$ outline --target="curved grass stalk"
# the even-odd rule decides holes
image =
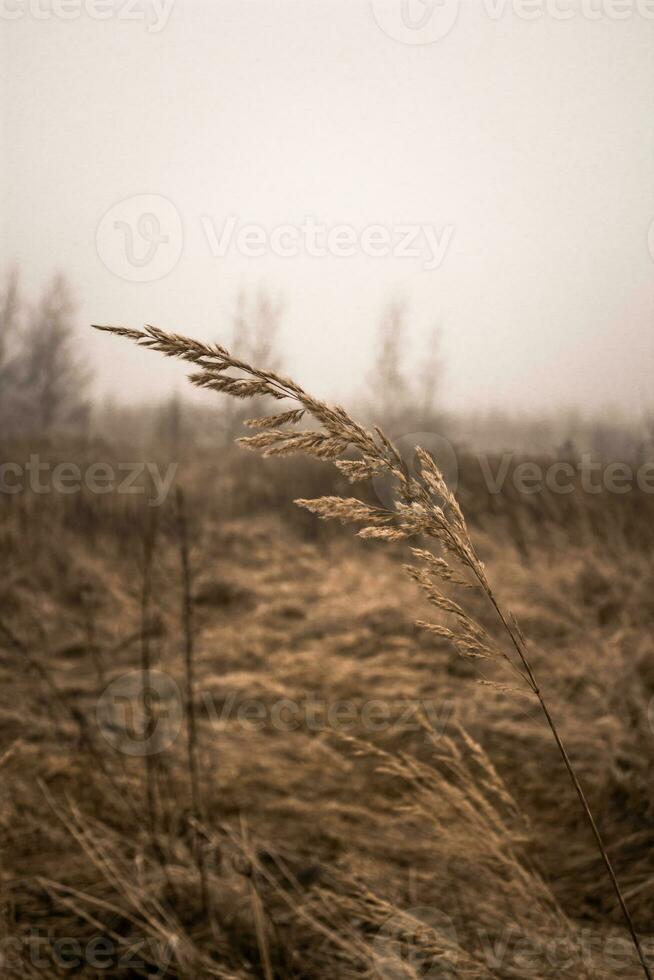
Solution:
[[[412,475],[396,448],[378,427],[373,434],[350,417],[342,407],[329,405],[313,397],[291,380],[271,371],[263,371],[231,355],[223,346],[206,344],[150,326],[141,331],[125,327],[99,326],[103,330],[133,340],[139,345],[189,362],[199,369],[189,377],[194,386],[243,398],[261,396],[294,402],[296,406],[279,414],[251,419],[246,424],[260,432],[237,441],[266,457],[302,454],[333,462],[352,484],[385,473],[392,477],[398,490],[394,508],[374,506],[355,497],[328,496],[295,502],[322,518],[363,525],[357,533],[361,537],[395,541],[426,537],[440,544],[440,555],[422,547],[411,550],[419,565],[406,568],[437,611],[454,621],[453,628],[439,623],[419,623],[424,629],[450,640],[463,657],[494,662],[505,668],[522,687],[517,691],[537,699],[588,822],[617,899],[645,977],[654,980],[603,840],[580,782],[532,669],[525,640],[515,618],[503,609],[493,591],[472,542],[461,509],[430,454],[418,448],[419,475]],[[472,616],[443,590],[442,586],[469,587],[471,577],[490,603],[508,639],[510,652],[503,649]],[[299,432],[293,428],[307,415],[315,427]],[[516,689],[486,682],[507,692]]]

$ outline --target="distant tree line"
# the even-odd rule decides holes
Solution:
[[[89,393],[90,375],[75,334],[75,304],[70,286],[63,275],[54,276],[34,303],[23,296],[17,270],[11,270],[0,284],[0,439],[32,438],[47,439],[62,435],[89,433],[92,404]],[[363,414],[398,434],[435,422],[441,369],[437,333],[432,333],[418,368],[407,368],[408,329],[405,306],[395,301],[384,309],[378,327],[376,351],[366,384],[359,394]],[[119,406],[111,402],[97,408],[94,415],[97,432],[111,438],[129,430],[138,441],[150,437],[167,445],[173,452],[206,428],[230,443],[239,433],[246,416],[266,413],[265,404],[246,405],[219,396],[203,411],[176,393],[148,406]],[[238,356],[260,367],[278,371],[284,362],[278,341],[284,305],[262,289],[250,295],[239,293],[232,318],[231,350]]]
[[[108,438],[113,444],[124,441],[126,432],[134,445],[156,444],[177,459],[184,446],[193,444],[230,445],[242,431],[245,417],[266,414],[271,405],[241,402],[219,395],[212,399],[193,400],[177,392],[146,405],[121,405],[111,400],[94,406],[90,396],[90,375],[76,333],[76,309],[71,288],[63,275],[55,275],[33,302],[24,297],[16,270],[0,278],[0,442],[19,439],[50,440],[61,435]],[[379,320],[369,373],[354,396],[358,412],[368,424],[379,423],[395,439],[411,433],[438,433],[461,445],[488,450],[555,451],[566,458],[588,450],[605,459],[651,458],[654,451],[654,411],[645,411],[640,419],[622,419],[606,413],[588,418],[578,411],[520,415],[494,410],[453,414],[444,411],[441,398],[442,362],[438,329],[427,334],[419,357],[413,345],[406,304],[395,300],[385,305]],[[283,349],[280,344],[283,304],[263,289],[238,295],[232,315],[230,349],[245,361],[276,371],[283,367]],[[225,343],[224,324],[216,339]]]

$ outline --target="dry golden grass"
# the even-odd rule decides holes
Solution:
[[[144,607],[143,531],[148,508],[101,496],[70,513],[53,499],[40,502],[51,518],[41,521],[30,507],[3,506],[0,532],[11,566],[0,587],[0,647],[3,685],[2,734],[3,950],[6,976],[122,976],[355,978],[490,977],[642,977],[615,896],[536,698],[507,694],[506,633],[482,588],[466,588],[453,600],[452,581],[437,586],[418,572],[424,593],[401,570],[406,543],[351,539],[342,533],[312,535],[273,511],[229,519],[208,502],[201,457],[186,472],[186,531],[172,499],[160,512]],[[605,535],[526,516],[513,536],[502,514],[475,525],[472,536],[494,590],[514,612],[531,644],[530,661],[574,760],[638,929],[651,956],[650,915],[654,879],[651,771],[654,754],[648,711],[654,688],[651,654],[653,570],[649,553],[616,534],[610,548]],[[184,701],[191,670],[195,741],[184,728],[150,768],[151,820],[145,759],[118,752],[96,719],[98,697],[110,682],[139,667],[145,639],[149,669],[172,676]],[[72,938],[83,946],[100,935],[111,945],[103,971],[84,954],[75,970],[57,960],[56,940]],[[281,705],[298,706],[293,725]],[[650,519],[645,499],[640,514],[644,530]],[[477,661],[493,684],[480,685]],[[434,623],[436,631],[416,628],[415,620]],[[421,569],[434,567],[419,553]]]

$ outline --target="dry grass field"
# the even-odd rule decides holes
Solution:
[[[643,975],[608,876],[557,748],[535,698],[504,689],[498,663],[462,656],[450,638],[415,626],[418,619],[457,627],[446,609],[435,610],[404,570],[412,541],[363,539],[292,506],[295,497],[353,493],[346,479],[324,461],[260,460],[237,448],[215,459],[188,448],[175,479],[184,492],[154,509],[143,495],[25,494],[0,496],[3,573],[0,584],[2,924],[3,976],[294,978],[629,978]],[[532,665],[586,793],[647,955],[654,958],[651,912],[654,888],[653,665],[654,585],[652,503],[648,494],[487,495],[463,463],[458,497],[494,592],[515,615],[529,644]],[[482,590],[466,589],[465,609],[494,644],[507,641]],[[84,463],[99,456],[98,446],[85,448]]]
[[[0,980],[654,980],[654,127],[654,0],[0,0],[2,171],[0,258]]]

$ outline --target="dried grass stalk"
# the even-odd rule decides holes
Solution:
[[[395,541],[413,538],[429,538],[439,547],[440,555],[421,547],[412,553],[419,564],[408,569],[433,606],[454,621],[451,629],[438,624],[422,624],[425,628],[451,639],[462,656],[495,661],[509,673],[520,691],[538,701],[591,829],[620,906],[646,978],[653,979],[615,873],[581,785],[530,664],[527,643],[514,617],[502,607],[492,588],[472,542],[463,513],[431,454],[417,448],[418,475],[411,474],[397,449],[378,427],[373,434],[350,417],[342,407],[329,405],[311,396],[293,381],[274,372],[261,370],[231,355],[223,346],[206,344],[147,325],[143,331],[122,327],[102,326],[96,328],[121,336],[166,355],[191,362],[198,370],[189,377],[195,386],[246,398],[255,395],[290,401],[296,405],[281,415],[250,420],[262,432],[237,440],[244,446],[268,456],[302,454],[333,461],[352,483],[384,472],[392,478],[398,493],[393,508],[373,507],[355,498],[327,497],[295,501],[321,518],[367,524],[357,533],[362,537]],[[494,644],[466,609],[442,591],[443,584],[449,587],[473,584],[480,588],[492,607],[508,641],[506,650]],[[307,414],[318,428],[298,433],[290,427]],[[514,689],[501,683],[499,690],[509,692]],[[356,460],[338,458],[356,453]]]

